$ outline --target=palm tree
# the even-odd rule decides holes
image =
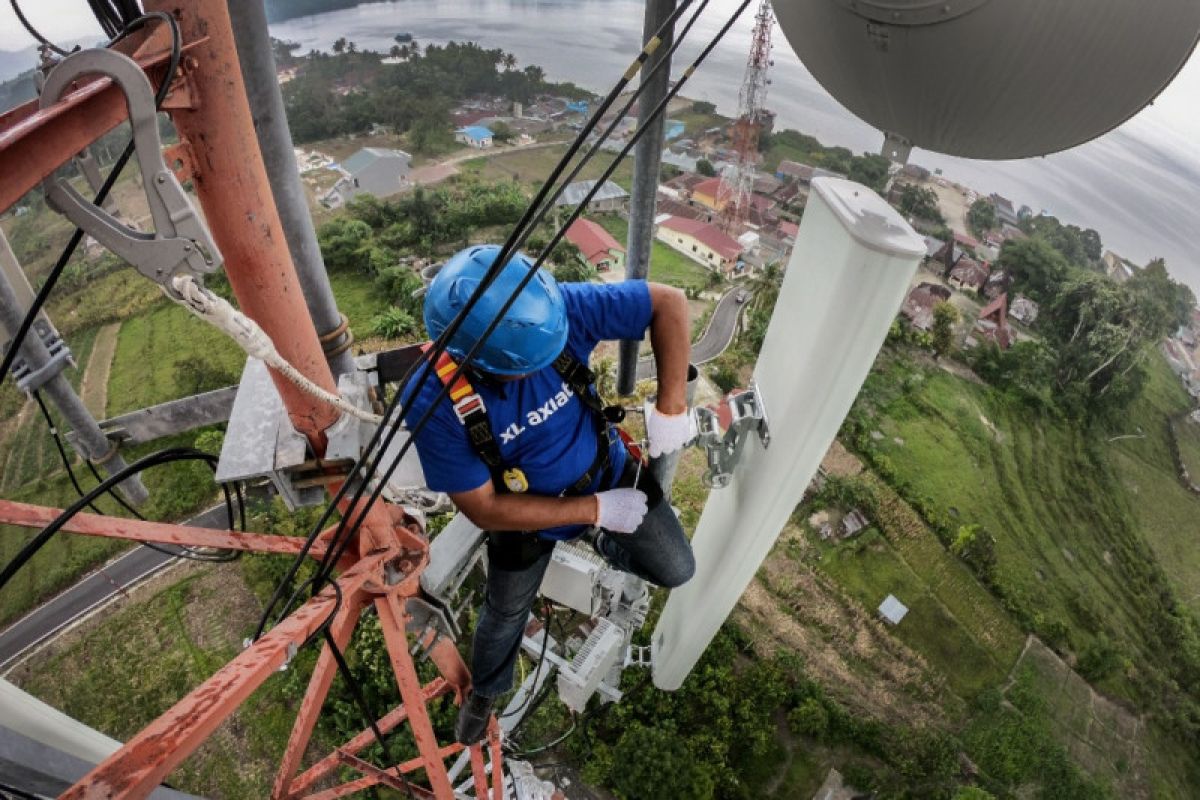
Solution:
[[[510,71],[516,66],[517,60],[515,56],[511,53],[506,53],[502,60],[506,70]]]

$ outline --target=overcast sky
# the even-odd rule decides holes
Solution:
[[[1157,100],[1122,128],[1123,134],[1110,135],[1109,145],[1123,148],[1135,138],[1157,153],[1141,151],[1129,163],[1144,165],[1157,154],[1163,161],[1168,155],[1175,165],[1182,165],[1181,179],[1185,175],[1200,175],[1200,105],[1200,54],[1193,54],[1188,64]],[[43,34],[56,40],[69,41],[84,37],[103,37],[83,0],[22,0],[22,7],[30,20]],[[31,47],[31,40],[18,23],[8,3],[0,0],[0,50],[19,51]],[[1184,183],[1176,187],[1175,192],[1182,190],[1187,194],[1174,200],[1193,210],[1200,209],[1200,185],[1194,187],[1184,178]],[[1183,257],[1192,262],[1184,270],[1188,280],[1200,291],[1200,262],[1186,250]],[[1176,234],[1191,244],[1193,231],[1180,231]],[[1195,227],[1200,227],[1200,211]],[[1137,215],[1137,209],[1129,209],[1132,214]],[[1146,171],[1147,180],[1152,172]]]

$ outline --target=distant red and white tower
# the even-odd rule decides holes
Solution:
[[[716,205],[721,209],[723,228],[733,235],[739,234],[749,212],[751,191],[756,167],[760,159],[759,140],[761,132],[770,124],[771,114],[765,108],[767,89],[769,82],[767,75],[770,65],[771,38],[774,17],[769,0],[761,0],[756,16],[749,56],[739,95],[738,117],[733,126],[733,143],[734,161],[724,167]]]

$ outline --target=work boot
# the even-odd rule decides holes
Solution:
[[[455,727],[455,738],[459,743],[469,746],[481,740],[485,735],[494,704],[496,699],[480,695],[472,691],[460,708]]]

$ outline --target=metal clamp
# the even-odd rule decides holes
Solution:
[[[122,224],[105,210],[88,201],[60,175],[52,174],[42,183],[48,204],[116,255],[135,267],[141,274],[159,284],[171,296],[178,297],[171,283],[174,276],[182,273],[197,277],[215,271],[222,262],[218,249],[179,182],[164,162],[153,89],[141,68],[130,58],[114,51],[105,49],[88,49],[69,55],[48,75],[39,106],[44,109],[56,104],[73,82],[86,75],[98,74],[110,78],[125,94],[135,149],[154,226],[152,233],[137,232]]]
[[[718,414],[710,409],[699,407],[695,409],[698,435],[696,443],[705,450],[708,462],[708,469],[703,478],[705,485],[711,488],[723,488],[729,485],[734,467],[740,460],[742,452],[751,432],[757,434],[763,447],[768,447],[770,442],[769,428],[765,405],[757,384],[753,381],[750,388],[741,394],[730,396],[727,401],[732,421],[726,431],[722,432]]]
[[[27,394],[32,394],[60,373],[68,366],[75,366],[74,358],[66,342],[48,320],[43,316],[39,316],[33,323],[32,330],[42,341],[48,354],[48,358],[40,368],[34,370],[22,355],[14,360],[11,371],[18,389]],[[12,346],[10,342],[6,347]]]

